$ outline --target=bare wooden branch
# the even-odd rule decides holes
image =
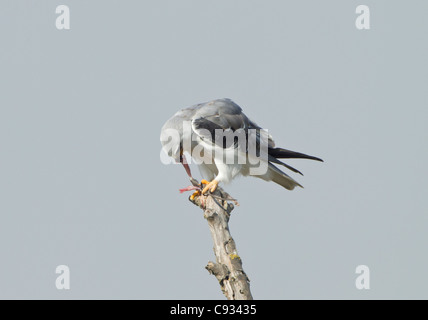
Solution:
[[[203,195],[195,197],[191,202],[200,207],[204,210],[204,216],[207,220],[214,244],[214,251],[216,258],[216,262],[208,262],[206,269],[217,278],[222,291],[229,300],[252,300],[253,298],[250,290],[249,279],[245,273],[242,266],[242,261],[237,251],[235,242],[230,233],[228,224],[231,213],[234,208],[233,204],[228,202],[228,200],[237,203],[236,200],[232,199],[222,188],[218,188],[212,195],[203,196]]]

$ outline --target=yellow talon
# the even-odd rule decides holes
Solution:
[[[217,180],[212,180],[211,182],[205,181],[207,180],[202,180],[201,183],[206,184],[206,185],[202,191],[202,194],[206,194],[209,190],[211,193],[214,192],[216,190],[219,183]],[[208,183],[204,183],[204,181],[206,182]]]
[[[210,182],[204,179],[202,179],[201,182],[201,184],[208,185]]]
[[[190,197],[190,201],[194,201],[195,197],[200,195],[202,193],[198,190],[194,192]]]

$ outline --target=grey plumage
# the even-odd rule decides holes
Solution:
[[[195,160],[203,159],[193,152],[197,146],[203,146],[203,151],[222,151],[232,153],[236,160],[237,155],[245,155],[247,163],[224,163],[223,159],[212,157],[211,163],[199,163],[201,173],[205,179],[210,180],[216,179],[221,182],[228,182],[238,175],[249,175],[252,167],[251,160],[256,159],[250,153],[251,148],[259,150],[262,145],[267,151],[266,157],[267,167],[266,173],[254,176],[269,181],[273,181],[291,191],[296,186],[302,187],[299,183],[278,168],[275,164],[283,166],[301,175],[301,172],[278,159],[299,158],[323,161],[319,158],[281,148],[276,148],[272,137],[263,129],[245,115],[240,107],[230,99],[219,99],[204,103],[198,104],[181,110],[165,123],[161,132],[161,140],[165,151],[177,161],[181,161],[181,153],[186,152],[190,153]],[[169,144],[166,135],[171,129],[179,132],[179,141]],[[223,132],[232,134],[234,138],[230,140],[218,134]],[[245,144],[239,143],[239,137],[245,138]],[[189,125],[189,130],[186,134],[185,125],[186,120]],[[253,140],[256,145],[249,145]]]

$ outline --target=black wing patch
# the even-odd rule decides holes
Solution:
[[[200,138],[206,141],[209,141],[223,148],[237,147],[240,139],[246,143],[247,139],[247,131],[242,128],[235,129],[230,127],[225,128],[218,124],[210,120],[201,117],[193,120],[193,127],[196,132]]]

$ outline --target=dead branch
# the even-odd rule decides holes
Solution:
[[[242,267],[242,261],[237,251],[235,242],[230,233],[228,224],[232,210],[235,206],[227,201],[232,201],[237,205],[238,203],[219,187],[213,194],[197,196],[191,202],[203,209],[205,218],[207,219],[209,227],[214,244],[214,251],[216,258],[216,262],[208,262],[206,269],[217,278],[222,291],[229,300],[252,300],[253,298],[250,291],[249,280]]]

